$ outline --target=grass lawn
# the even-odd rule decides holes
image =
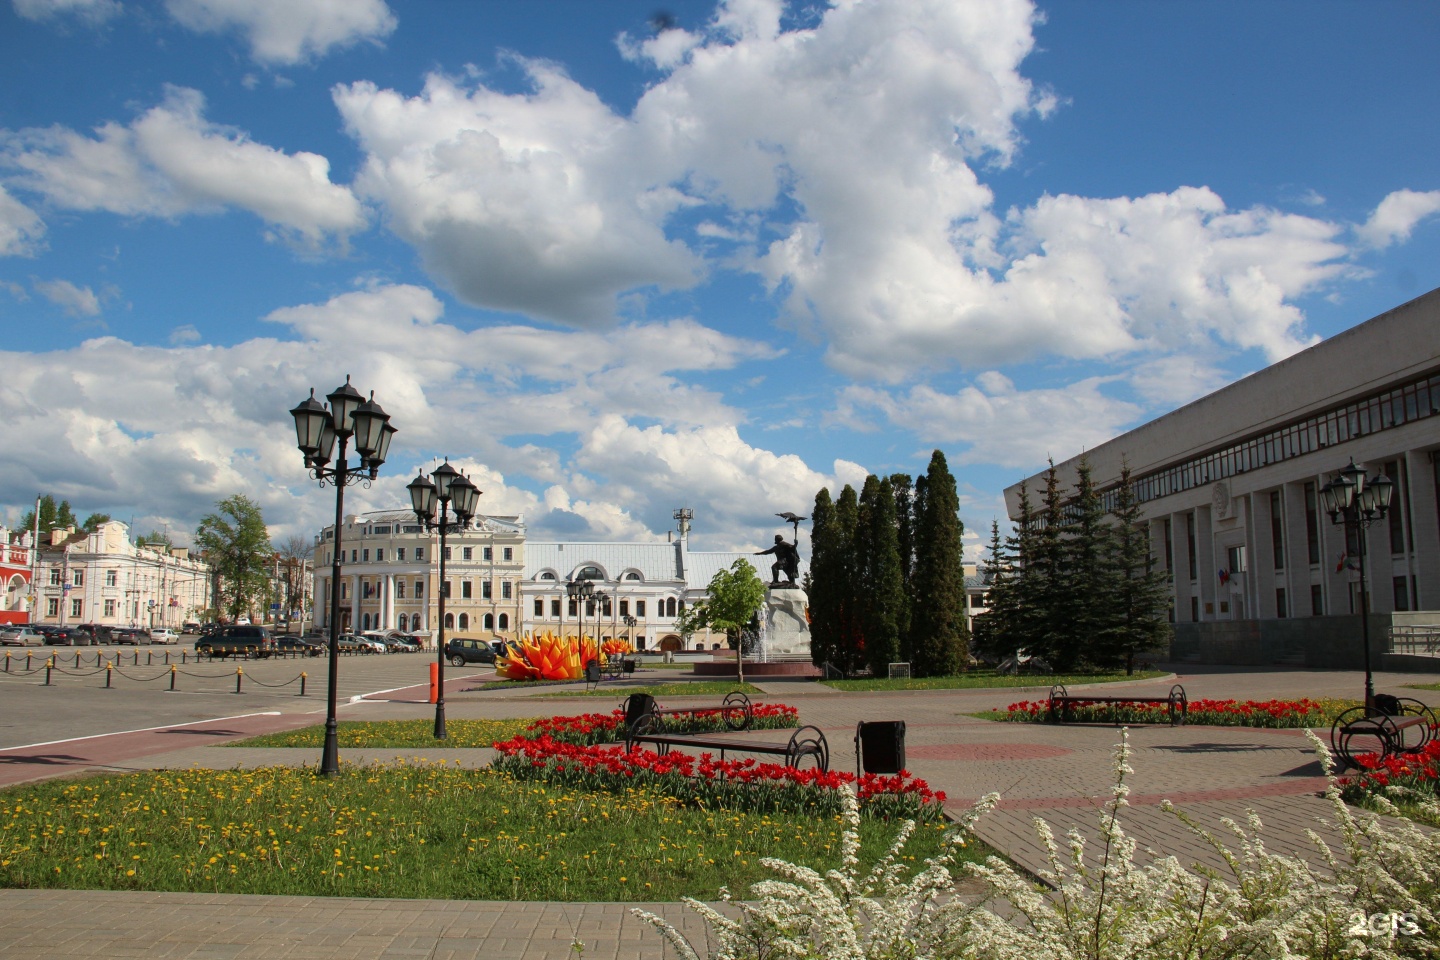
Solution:
[[[1434,684],[1405,684],[1404,687],[1411,689],[1433,691],[1440,691],[1440,683]]]
[[[338,776],[321,779],[309,768],[165,771],[41,782],[0,790],[0,887],[212,892],[278,895],[557,901],[673,901],[685,896],[713,898],[722,885],[739,892],[773,875],[758,863],[762,857],[779,857],[823,870],[840,867],[839,818],[686,808],[657,792],[591,793],[516,781],[501,773],[430,764],[343,766]],[[862,864],[881,856],[898,828],[894,823],[862,821]],[[938,852],[943,827],[920,828],[907,849],[907,863],[917,865]],[[973,842],[967,853],[980,858],[990,851]]]
[[[440,749],[490,748],[493,743],[521,735],[536,718],[496,720],[446,719],[447,740],[436,740],[433,735],[434,726],[433,719],[421,719],[382,721],[340,721],[337,725],[337,740],[340,748],[417,748]],[[224,744],[229,747],[323,748],[324,725],[317,725],[300,729],[270,734]]]
[[[728,680],[696,680],[698,681],[659,682],[641,684],[631,681],[622,687],[608,687],[603,683],[596,689],[588,691],[582,688],[561,692],[538,694],[536,699],[581,698],[594,698],[623,699],[633,692],[645,693],[657,698],[666,697],[710,697],[718,700],[731,692],[743,692],[748,696],[763,695],[763,691],[749,683],[741,684]]]
[[[1073,685],[1091,683],[1106,683],[1149,679],[1167,675],[1161,671],[1136,671],[1132,676],[1121,673],[1065,675],[1000,675],[991,670],[973,670],[959,676],[926,678],[870,678],[821,681],[826,685],[839,690],[851,691],[962,689],[1022,687],[1047,688],[1056,684]]]

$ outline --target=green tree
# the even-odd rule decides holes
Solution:
[[[1050,459],[1041,511],[1037,519],[1031,545],[1032,575],[1026,600],[1033,605],[1034,619],[1028,653],[1045,657],[1058,669],[1072,668],[1077,658],[1068,612],[1072,600],[1065,540],[1066,510],[1054,462]]]
[[[1076,466],[1077,483],[1074,496],[1067,505],[1064,531],[1062,572],[1068,597],[1064,618],[1068,624],[1068,641],[1062,661],[1065,665],[1112,666],[1115,621],[1114,592],[1117,587],[1109,528],[1088,457],[1082,456]]]
[[[823,487],[817,492],[811,516],[811,560],[805,584],[809,607],[812,662],[818,666],[833,661],[838,635],[838,617],[839,589],[831,576],[831,568],[835,565],[836,535],[834,502],[828,489]]]
[[[958,495],[954,478],[941,451],[935,450],[924,478],[922,507],[916,527],[915,604],[912,614],[912,666],[919,677],[952,675],[960,672],[968,657],[969,638],[965,612],[965,595],[962,548],[963,526],[958,515]]]
[[[972,634],[972,646],[977,654],[998,662],[1014,654],[1012,622],[1014,618],[1014,568],[1000,535],[998,520],[992,520],[992,531],[984,568],[984,579],[986,586],[985,602],[986,612],[975,616]]]
[[[914,488],[911,477],[904,473],[895,473],[888,478],[892,488],[896,521],[897,548],[900,561],[904,603],[897,613],[896,622],[899,646],[898,655],[900,660],[908,662],[910,658],[911,613],[914,599],[913,586],[915,527],[914,498]]]
[[[856,595],[864,599],[857,613],[863,645],[862,656],[874,676],[886,676],[888,664],[895,661],[899,654],[899,623],[902,612],[907,607],[899,548],[894,493],[889,480],[869,475],[862,488],[855,541]]]
[[[232,620],[250,612],[254,606],[266,596],[269,584],[268,563],[273,551],[260,507],[244,495],[236,495],[216,502],[217,511],[202,518],[195,534],[195,543],[216,573],[216,607]]]
[[[101,524],[108,522],[112,519],[109,514],[101,513],[91,513],[85,520],[81,527],[88,533],[92,533],[96,532]]]
[[[137,544],[143,543],[151,548],[167,552],[173,548],[174,544],[168,532],[152,529],[151,531],[138,539]]]
[[[1148,523],[1143,519],[1139,502],[1135,494],[1128,460],[1122,459],[1120,482],[1112,512],[1115,522],[1111,543],[1112,563],[1116,576],[1115,595],[1111,600],[1115,618],[1110,641],[1114,656],[1124,662],[1127,675],[1132,673],[1136,654],[1168,643],[1173,629],[1169,621],[1171,593],[1168,573],[1155,569],[1155,560],[1150,551]]]
[[[743,656],[749,652],[753,633],[747,632],[765,601],[766,586],[747,559],[739,558],[726,570],[717,570],[707,587],[707,596],[682,612],[678,625],[686,637],[703,628],[725,631],[729,648],[739,650],[737,676],[743,681]]]
[[[861,609],[867,601],[861,591],[855,545],[859,516],[859,506],[857,492],[848,484],[843,487],[835,507],[835,526],[837,534],[836,561],[832,575],[839,590],[837,613],[838,634],[833,663],[847,676],[854,672],[862,661],[861,651],[863,639],[860,617]]]
[[[46,494],[39,499],[39,535],[42,542],[46,541],[53,530],[79,526],[68,499],[57,503],[52,495]],[[33,508],[23,516],[20,523],[20,530],[35,531],[36,512]]]

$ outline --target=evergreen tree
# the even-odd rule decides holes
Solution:
[[[100,525],[109,521],[113,518],[108,514],[100,513],[91,513],[82,524],[82,528],[88,533],[93,533],[97,531]]]
[[[1093,470],[1086,456],[1082,456],[1076,466],[1077,483],[1074,497],[1067,506],[1062,567],[1068,603],[1065,619],[1069,622],[1069,639],[1062,662],[1069,665],[1114,666],[1111,660],[1115,620],[1114,593],[1117,587],[1109,529],[1093,477]]]
[[[45,493],[40,499],[39,508],[39,535],[41,542],[48,542],[50,534],[53,530],[80,526],[68,500],[62,500],[57,504],[53,496]],[[37,513],[33,508],[22,517],[19,529],[34,532]]]
[[[913,487],[911,477],[903,473],[894,473],[889,479],[893,494],[896,523],[897,549],[900,562],[903,594],[903,603],[896,616],[897,637],[899,646],[897,656],[903,661],[909,661],[911,618],[913,606],[914,536],[915,523]]]
[[[269,587],[268,562],[273,552],[260,507],[244,495],[236,495],[217,502],[217,512],[203,516],[195,534],[195,542],[216,573],[217,585],[216,606],[232,620],[249,613],[265,597]]]
[[[809,607],[812,662],[818,666],[835,661],[835,651],[838,647],[839,625],[838,603],[843,585],[837,582],[837,534],[834,505],[828,489],[822,488],[817,492],[812,512],[811,561],[805,586]]]
[[[1030,583],[1032,590],[1027,600],[1034,605],[1033,639],[1026,652],[1044,657],[1060,672],[1073,669],[1079,657],[1068,616],[1072,600],[1064,534],[1066,517],[1056,468],[1052,458],[1049,462],[1040,516],[1032,540],[1032,561],[1034,576]]]
[[[915,606],[912,612],[912,666],[919,677],[952,675],[960,672],[968,657],[969,639],[966,620],[962,546],[963,528],[958,515],[958,494],[943,453],[937,449],[933,454],[922,485],[917,481],[917,491],[922,491],[916,529]]]
[[[836,643],[832,662],[847,676],[854,672],[863,660],[862,651],[863,637],[860,619],[861,610],[868,600],[862,592],[856,558],[856,537],[859,520],[859,506],[857,492],[847,483],[835,503],[836,564],[832,575],[839,590],[838,602],[836,606]]]
[[[1171,594],[1168,573],[1154,569],[1155,561],[1150,552],[1148,523],[1142,518],[1140,505],[1135,495],[1128,461],[1122,459],[1120,482],[1112,515],[1115,520],[1112,542],[1112,562],[1116,577],[1115,594],[1111,602],[1116,618],[1111,635],[1111,649],[1115,658],[1124,662],[1127,674],[1133,673],[1135,654],[1168,644],[1173,629],[1169,621]]]
[[[1043,619],[1040,614],[1041,584],[1035,557],[1035,545],[1038,522],[1026,482],[1022,482],[1019,489],[1017,519],[1012,534],[1006,538],[1006,557],[1012,574],[1008,590],[1008,614],[1004,620],[1006,636],[1003,646],[1006,656],[1040,652],[1040,632]]]
[[[894,494],[889,480],[870,475],[865,481],[859,501],[859,519],[856,535],[856,567],[859,581],[857,595],[864,599],[858,610],[864,658],[874,676],[886,676],[890,664],[899,656],[899,615],[906,606],[898,540]]]
[[[1015,651],[1012,638],[1014,631],[1013,622],[1015,618],[1014,568],[1000,536],[998,520],[992,520],[992,532],[984,569],[986,611],[975,618],[971,644],[977,654],[997,663],[1013,655]]]

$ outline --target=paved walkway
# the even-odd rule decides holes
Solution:
[[[347,958],[573,958],[577,938],[589,958],[657,958],[671,954],[656,932],[617,904],[505,903],[226,896],[207,894],[0,890],[0,959],[143,956],[191,960]],[[950,797],[947,809],[956,815],[989,790],[1003,793],[1002,805],[979,823],[981,838],[1032,871],[1045,865],[1032,820],[1044,818],[1059,836],[1073,827],[1092,839],[1112,782],[1112,758],[1120,731],[1110,726],[999,724],[977,720],[964,714],[1046,695],[1044,689],[842,694],[813,683],[780,681],[761,683],[766,699],[792,703],[830,739],[833,768],[854,769],[854,725],[861,720],[906,720],[907,766]],[[1216,866],[1215,854],[1157,805],[1166,797],[1210,827],[1253,808],[1263,819],[1268,850],[1305,855],[1311,848],[1305,833],[1327,815],[1318,760],[1302,732],[1241,728],[1145,726],[1131,729],[1131,807],[1121,821],[1142,848]],[[0,784],[78,770],[248,766],[318,761],[317,752],[218,747],[213,744],[258,732],[314,723],[314,715],[260,713],[151,731],[0,751]],[[1362,683],[1357,673],[1194,668],[1179,667],[1188,696],[1249,699],[1357,695]],[[602,709],[610,700],[539,700],[462,679],[446,686],[449,718],[530,716]],[[344,707],[343,718],[387,719],[430,715],[433,709],[411,688],[387,692]],[[483,766],[491,750],[424,750],[424,758]],[[704,926],[677,904],[651,907],[701,939]],[[1440,675],[1379,675],[1377,689],[1440,681]],[[341,751],[346,762],[416,756],[417,751]],[[1136,695],[1163,695],[1176,677],[1133,683]],[[1435,705],[1440,693],[1404,690]]]

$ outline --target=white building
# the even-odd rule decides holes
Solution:
[[[38,606],[32,613],[31,622],[61,624],[95,623],[108,626],[169,627],[178,631],[185,622],[200,619],[210,607],[212,571],[206,562],[190,556],[188,549],[141,546],[129,541],[127,524],[111,520],[100,524],[94,533],[68,528],[51,532],[49,543],[42,543],[38,552],[36,593]]]
[[[522,630],[534,634],[547,631],[562,635],[577,635],[630,639],[637,649],[679,651],[684,645],[675,623],[686,606],[704,598],[713,575],[743,557],[759,569],[763,580],[769,576],[765,558],[742,552],[692,551],[689,547],[689,511],[681,511],[679,535],[664,543],[533,541],[527,544],[523,588]],[[568,581],[590,580],[598,596],[583,605],[567,596]],[[690,638],[690,649],[716,650],[725,646],[725,637],[705,631]]]
[[[341,532],[340,626],[343,631],[392,630],[437,635],[439,616],[439,533],[423,531],[412,510],[388,510],[347,517]],[[465,530],[447,534],[446,582],[446,635],[467,635],[489,639],[494,636],[515,640],[519,636],[520,589],[525,553],[524,517],[476,517]],[[313,557],[315,622],[320,629],[328,630],[334,535],[333,527],[326,527],[317,538]]]
[[[1314,666],[1353,666],[1344,644],[1361,654],[1349,627],[1326,631],[1323,619],[1359,613],[1358,538],[1323,512],[1318,491],[1352,460],[1372,476],[1382,471],[1396,484],[1389,517],[1364,531],[1370,610],[1390,618],[1407,611],[1440,610],[1440,495],[1435,460],[1440,444],[1440,290],[1435,290],[1103,444],[1087,453],[1097,486],[1113,495],[1123,460],[1128,461],[1151,533],[1152,555],[1172,576],[1177,645],[1229,643],[1228,662],[1303,661]],[[1063,488],[1073,490],[1078,455],[1056,466]],[[1033,504],[1044,491],[1044,474],[1026,480]],[[1011,519],[1018,512],[1019,484],[1005,491]]]

